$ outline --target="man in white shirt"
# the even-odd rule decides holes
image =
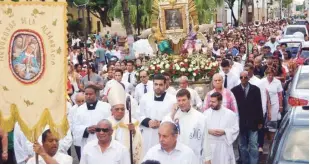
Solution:
[[[113,56],[115,56],[120,60],[122,58],[121,55],[121,51],[120,51],[118,46],[116,46],[114,51],[113,49],[112,52],[111,52]]]
[[[165,75],[166,81],[166,92],[171,94],[171,95],[175,96],[177,92],[175,88],[170,85],[171,83],[171,75],[168,73],[163,73],[164,77]]]
[[[273,34],[270,38],[270,42],[269,40],[266,44],[265,42],[265,46],[269,46],[271,50],[271,54],[272,53],[276,50],[277,45],[279,45],[279,44],[276,40],[276,36],[274,35]]]
[[[123,71],[120,69],[116,69],[114,72],[114,79],[110,80],[106,83],[106,85],[104,89],[104,95],[107,96],[108,94],[108,89],[110,89],[113,83],[114,85],[115,81],[120,83],[123,84],[126,92],[127,93],[131,95],[132,94],[134,94],[134,90],[135,90],[134,86],[130,83],[126,81],[125,81],[121,78],[123,78]]]
[[[143,138],[143,142],[144,152],[148,152],[146,151],[153,146],[158,143],[158,128],[160,124],[160,123],[163,119],[171,110],[173,106],[176,102],[176,98],[165,91],[165,87],[166,80],[164,76],[160,74],[156,75],[154,75],[153,82],[154,92],[151,92],[144,95],[140,101],[140,114],[141,130]]]
[[[72,157],[66,154],[59,152],[58,151],[59,143],[59,139],[55,136],[52,133],[48,128],[42,135],[42,146],[37,142],[34,143],[33,148],[34,152],[38,154],[39,155],[38,159],[39,163],[37,164],[71,164],[74,162],[73,161]],[[27,164],[35,164],[36,162],[35,156],[32,156],[27,162]]]
[[[205,131],[206,120],[204,115],[200,112],[195,109],[191,106],[191,97],[190,92],[186,89],[182,89],[180,90],[179,90],[176,96],[177,100],[177,105],[176,103],[171,113],[165,117],[164,121],[170,121],[175,123],[179,129],[178,141],[186,145],[192,149],[199,160],[199,164],[203,162],[203,143],[205,135],[204,129]],[[210,155],[211,153],[211,148],[206,148],[205,152],[209,152]]]
[[[238,76],[236,76],[236,74],[231,71],[231,66],[229,61],[227,60],[223,60],[221,64],[221,67],[223,72],[220,73],[222,76],[224,80],[223,84],[224,86],[224,88],[226,88],[230,90],[234,87],[240,84],[240,80]]]
[[[107,118],[112,115],[111,114],[111,110],[110,112],[111,107],[109,104],[98,100],[96,96],[96,88],[91,85],[87,87],[86,86],[85,93],[86,99],[86,103],[77,108],[76,112],[77,110],[76,116],[73,120],[74,125],[71,127],[73,127],[72,134],[73,132],[73,136],[80,144],[81,142],[81,149],[83,150],[84,145],[88,142],[92,140],[96,139],[95,132],[96,124],[102,119]]]
[[[198,93],[194,90],[189,87],[188,78],[185,76],[181,76],[179,80],[179,87],[181,88],[177,91],[180,91],[180,89],[187,89],[190,93],[191,97],[191,104],[192,106],[197,108],[200,111],[202,107],[202,101]]]
[[[139,104],[140,100],[144,94],[149,92],[153,92],[153,82],[151,81],[149,81],[149,77],[147,73],[147,71],[143,70],[141,71],[140,71],[139,75],[141,83],[140,83],[136,86],[135,91],[134,97],[137,101]]]
[[[80,164],[131,164],[130,160],[130,156],[127,148],[119,142],[113,139],[112,138],[113,130],[112,125],[110,121],[106,119],[101,119],[103,120],[99,121],[95,128],[97,139],[93,140],[86,144],[86,145],[82,151],[81,159]]]
[[[109,91],[108,97],[108,101],[112,108],[112,115],[107,119],[112,123],[113,133],[112,138],[116,140],[128,148],[128,152],[130,148],[130,134],[132,137],[133,153],[133,163],[136,164],[140,163],[142,159],[142,135],[139,126],[139,121],[131,117],[131,123],[129,123],[129,109],[126,109],[127,100],[130,97],[126,97],[126,94],[124,89],[120,83],[114,83]],[[129,132],[132,131],[132,134]],[[131,103],[131,98],[130,101]]]
[[[160,144],[158,144],[149,149],[143,160],[143,161],[150,160],[154,160],[158,161],[162,164],[198,164],[199,162],[198,158],[197,158],[192,149],[182,143],[177,141],[178,137],[178,129],[176,125],[174,123],[170,122],[163,122],[160,126],[158,131],[159,141]]]
[[[25,164],[34,154],[33,150],[32,149],[33,143],[29,141],[21,130],[21,129],[18,123],[16,121],[14,129],[14,150],[16,161],[19,164]],[[68,149],[71,147],[72,143],[72,137],[70,129],[69,129],[66,136],[63,138],[59,140],[59,143],[58,152],[62,153],[67,154]],[[42,137],[41,135],[38,139],[39,143],[43,142],[41,141]],[[45,130],[48,130],[49,128],[48,124],[45,128]]]
[[[127,69],[127,70],[124,74],[122,79],[123,83],[125,81],[130,83],[131,84],[135,87],[137,84],[137,82],[135,74],[136,74],[134,70],[134,62],[132,61],[127,61],[126,65]]]
[[[78,107],[79,107],[84,104],[85,100],[85,96],[84,93],[81,92],[77,94],[75,99],[76,103],[72,108],[71,107],[68,114],[68,118],[70,129],[73,130],[73,126],[75,126],[76,125],[72,122],[75,120],[73,120],[76,116],[77,111]],[[73,142],[75,149],[76,152],[79,160],[80,160],[81,154],[81,144],[77,139],[73,137]]]
[[[211,96],[210,107],[208,110],[204,111],[204,115],[206,116],[206,120],[207,122],[205,131],[207,134],[205,141],[204,149],[210,147],[212,153],[210,158],[210,154],[205,155],[205,161],[211,161],[212,164],[236,164],[235,157],[233,147],[233,143],[238,136],[239,132],[239,122],[238,118],[236,114],[230,110],[222,106],[222,94],[218,92],[214,92]]]

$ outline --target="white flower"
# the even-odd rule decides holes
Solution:
[[[180,67],[176,67],[176,70],[180,70]]]
[[[193,72],[193,76],[196,76],[198,74],[194,73]]]
[[[156,63],[154,60],[153,64],[155,65]]]
[[[181,72],[185,72],[187,70],[185,68],[181,68]]]
[[[185,64],[182,62],[180,62],[180,65]]]
[[[165,67],[167,69],[171,66],[168,64],[166,64]]]
[[[174,63],[177,63],[179,61],[176,59],[175,58]]]
[[[188,68],[188,71],[191,72],[193,70],[190,68]]]
[[[187,58],[186,60],[185,58],[184,62],[188,62]]]
[[[160,73],[164,73],[166,71],[162,70],[161,69]]]
[[[147,71],[150,69],[146,68],[143,70]]]
[[[193,64],[190,64],[189,67],[193,68]]]
[[[151,70],[155,70],[155,66],[153,65],[151,65],[150,68]]]
[[[175,67],[178,68],[180,66],[177,64],[175,64]]]

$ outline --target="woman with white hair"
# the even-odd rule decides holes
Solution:
[[[229,90],[225,88],[224,89],[223,82],[223,77],[219,74],[218,73],[214,75],[212,79],[212,82],[214,89],[208,92],[204,100],[203,108],[203,112],[204,111],[210,108],[210,100],[211,96],[214,92],[218,92],[222,94],[223,98],[222,103],[223,106],[231,110],[236,113],[238,112],[238,108],[237,105],[236,100],[232,92]]]

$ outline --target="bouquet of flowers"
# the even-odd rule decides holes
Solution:
[[[175,80],[181,77],[182,76],[187,76],[189,80],[193,80],[197,81],[198,80],[207,78],[212,76],[219,71],[219,66],[217,62],[210,58],[207,58],[199,54],[194,56],[188,57],[182,57],[178,59],[174,59],[169,56],[158,56],[151,59],[149,61],[145,66],[142,66],[140,70],[146,70],[152,77],[152,75],[165,72],[170,74],[171,75],[173,80]]]

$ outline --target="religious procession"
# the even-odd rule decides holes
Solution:
[[[292,164],[309,164],[309,33],[308,0],[256,0],[135,0],[1,0],[0,5],[0,67],[2,78],[0,82],[0,164]]]

